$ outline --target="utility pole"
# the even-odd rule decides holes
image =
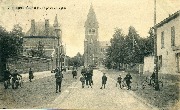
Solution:
[[[155,90],[157,90],[158,92],[159,88],[158,77],[158,63],[157,50],[157,29],[155,25],[156,25],[156,0],[154,0],[154,60],[155,68],[154,66],[155,78]]]

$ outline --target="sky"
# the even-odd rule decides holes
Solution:
[[[149,35],[148,34],[149,29],[153,26],[154,22],[154,0],[0,0],[0,24],[8,30],[12,29],[14,24],[20,24],[23,28],[23,32],[27,32],[30,27],[31,19],[35,19],[36,22],[40,21],[44,22],[44,19],[49,19],[51,25],[53,24],[56,13],[58,16],[58,22],[60,23],[62,31],[62,39],[64,44],[66,44],[66,51],[67,55],[71,57],[76,55],[79,51],[82,55],[84,51],[84,45],[85,31],[84,26],[90,6],[92,3],[99,25],[99,41],[109,41],[112,37],[115,28],[117,27],[122,29],[125,35],[127,34],[129,26],[133,26],[141,37],[145,37]],[[169,16],[169,14],[172,14],[179,10],[180,10],[180,0],[157,0],[157,23],[158,23]],[[38,7],[44,9],[26,9],[27,5],[29,7]],[[24,9],[15,9],[15,7],[24,7]],[[52,7],[57,9],[45,9],[42,7],[48,8]],[[60,7],[65,7],[61,11]]]

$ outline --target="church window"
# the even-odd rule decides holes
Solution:
[[[88,32],[89,35],[93,35],[97,33],[94,33],[97,31],[94,29],[89,29]]]
[[[89,29],[89,35],[91,33],[91,29]]]

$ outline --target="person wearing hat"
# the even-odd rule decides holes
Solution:
[[[121,85],[122,79],[120,74],[117,79],[117,83],[118,83],[121,89],[122,89]]]
[[[62,70],[61,72],[59,68],[58,67],[55,74],[56,82],[56,93],[58,93],[58,89],[60,93],[61,91],[61,87],[63,75],[62,74]]]
[[[107,75],[106,77],[105,73],[103,73],[102,80],[102,85],[100,89],[102,89],[104,85],[104,90],[105,88],[106,83],[107,79]]]

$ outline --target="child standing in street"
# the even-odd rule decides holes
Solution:
[[[105,89],[105,85],[107,80],[107,75],[106,77],[105,73],[103,73],[102,80],[102,87],[99,89],[102,89],[104,85],[104,89]]]
[[[85,80],[85,78],[83,74],[80,78],[80,80],[82,83],[82,88],[84,88]]]
[[[122,90],[121,84],[122,80],[121,75],[120,74],[118,78],[117,77],[117,82],[119,85]]]

